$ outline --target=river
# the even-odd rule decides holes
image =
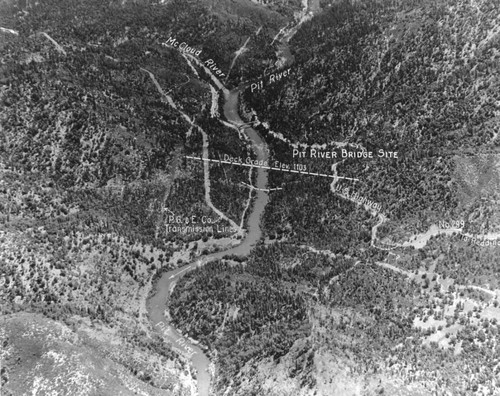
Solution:
[[[260,227],[260,221],[269,198],[267,192],[262,190],[267,188],[267,182],[268,178],[267,169],[261,168],[255,168],[257,173],[255,196],[253,206],[248,218],[247,232],[241,243],[237,246],[227,250],[218,252],[202,257],[187,265],[162,274],[161,278],[156,283],[155,294],[147,302],[147,309],[149,317],[156,330],[162,334],[181,353],[186,356],[191,355],[191,361],[197,373],[198,390],[200,396],[208,396],[210,388],[209,360],[200,347],[181,335],[170,323],[168,317],[165,316],[170,294],[177,281],[185,274],[198,266],[217,259],[229,254],[244,256],[248,255],[261,238],[262,234]],[[238,101],[239,93],[237,89],[225,93],[224,114],[228,121],[237,126],[244,124],[238,113]],[[254,129],[247,126],[242,130],[252,143],[257,160],[268,161],[268,149],[266,143]]]
[[[220,251],[200,258],[190,264],[162,274],[161,278],[156,283],[155,293],[147,302],[147,309],[150,320],[157,330],[162,333],[164,337],[170,341],[175,348],[185,355],[190,351],[191,361],[197,373],[198,391],[200,396],[208,396],[210,389],[210,375],[209,371],[210,361],[199,346],[184,337],[169,323],[169,319],[165,315],[168,306],[169,296],[177,281],[185,274],[191,270],[208,262],[219,259],[227,255],[247,256],[260,240],[262,236],[260,225],[261,219],[269,199],[267,191],[268,173],[267,169],[261,168],[254,168],[257,173],[253,206],[248,218],[247,231],[243,239],[239,245],[224,251]],[[234,125],[242,128],[243,132],[251,142],[257,160],[268,162],[269,156],[269,151],[266,143],[254,128],[247,126],[243,127],[244,123],[238,112],[239,89],[235,89],[231,91],[227,90],[210,71],[195,57],[187,55],[186,59],[191,66],[190,60],[199,64],[210,75],[213,82],[224,94],[225,103],[222,109],[227,120]],[[303,22],[311,17],[308,13],[308,1],[305,1],[301,19],[297,24],[289,29],[282,29],[284,37],[279,48],[279,56],[285,64],[292,64],[294,59],[289,48],[288,43]]]

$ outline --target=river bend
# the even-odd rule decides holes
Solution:
[[[261,238],[262,234],[260,227],[260,221],[269,199],[267,191],[263,191],[267,186],[268,174],[266,168],[255,168],[257,173],[255,190],[256,194],[253,206],[249,215],[247,231],[241,243],[237,246],[227,250],[218,252],[202,257],[187,265],[168,272],[164,272],[156,284],[155,294],[148,299],[147,308],[150,320],[156,329],[162,333],[164,337],[172,343],[173,347],[185,356],[190,354],[190,359],[197,373],[198,389],[200,396],[208,396],[210,388],[210,376],[209,369],[210,361],[201,348],[186,338],[170,324],[167,311],[170,294],[176,283],[183,275],[200,265],[202,265],[214,260],[220,259],[226,255],[246,256]],[[238,102],[239,90],[225,92],[224,115],[231,124],[242,127],[243,132],[252,143],[254,152],[259,161],[268,161],[268,149],[266,143],[254,129],[248,126],[241,126],[244,124],[238,113]]]

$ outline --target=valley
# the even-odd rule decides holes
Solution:
[[[500,300],[498,192],[499,173],[496,158],[497,79],[494,72],[498,15],[487,1],[436,4],[302,1],[109,2],[74,0],[67,4],[45,0],[31,5],[2,1],[0,91],[0,262],[2,388],[10,395],[36,393],[213,396],[497,394]]]

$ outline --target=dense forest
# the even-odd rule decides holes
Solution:
[[[274,157],[281,162],[307,164],[309,168],[321,170],[338,161],[338,175],[363,179],[356,186],[360,194],[382,204],[388,217],[413,231],[426,231],[430,225],[444,218],[462,218],[472,205],[480,204],[485,214],[491,218],[495,195],[487,202],[480,202],[477,197],[465,207],[462,195],[464,171],[463,156],[497,152],[498,141],[496,137],[498,102],[498,36],[494,27],[498,23],[497,2],[480,2],[477,7],[462,1],[451,7],[449,2],[416,4],[412,2],[356,3],[342,1],[334,4],[309,21],[305,22],[289,43],[295,59],[293,76],[257,92],[245,91],[244,97],[248,108],[253,109],[262,123],[260,129],[272,146]],[[269,131],[280,133],[291,142],[309,144],[327,144],[328,151],[335,151],[334,141],[358,144],[375,153],[379,150],[399,152],[398,158],[348,159],[334,161],[292,158],[292,147],[275,139]],[[298,213],[305,211],[304,200],[300,198],[292,207],[284,195],[274,194],[265,218],[277,212],[288,210]],[[308,193],[310,186],[296,176],[287,180],[300,196]],[[330,198],[327,194],[317,194],[318,212],[310,218],[319,221]],[[279,223],[269,221],[266,226],[270,235],[289,224],[288,218],[283,217]],[[321,225],[317,224],[314,239],[324,241]],[[467,171],[471,179],[464,182],[475,185],[474,173]],[[490,225],[498,224],[498,220],[490,219]],[[299,227],[292,232],[299,234],[303,230]]]
[[[477,394],[497,391],[499,341],[498,246],[478,246],[463,236],[498,232],[498,56],[498,2],[353,2],[341,0],[330,5],[321,0],[322,11],[307,19],[288,44],[294,59],[291,76],[254,93],[247,89],[241,94],[241,111],[268,143],[271,161],[304,166],[308,171],[359,179],[355,181],[269,171],[270,200],[260,223],[265,235],[248,257],[226,257],[185,274],[175,285],[168,308],[174,326],[201,344],[215,364],[215,391],[227,395],[282,395],[280,386],[295,395],[325,394],[347,384],[377,394]],[[239,1],[101,2],[94,0],[45,0],[23,7],[0,2],[0,22],[19,34],[0,31],[2,62],[0,66],[0,292],[2,313],[34,312],[76,328],[81,320],[119,334],[126,350],[110,356],[142,381],[172,391],[175,379],[162,386],[148,363],[136,361],[131,350],[153,355],[163,362],[184,361],[151,327],[144,303],[160,275],[218,248],[218,238],[231,236],[231,232],[168,232],[169,214],[198,219],[192,226],[204,226],[200,218],[218,219],[205,198],[208,184],[212,203],[238,225],[253,205],[246,185],[255,180],[255,172],[243,167],[212,164],[207,184],[202,161],[186,160],[185,155],[200,157],[207,138],[209,158],[254,156],[241,131],[222,124],[223,91],[209,85],[209,74],[163,43],[172,36],[201,51],[200,60],[211,59],[227,73],[226,87],[245,86],[241,83],[258,79],[275,66],[282,43],[272,38],[292,20],[300,1],[252,3]],[[419,248],[402,244],[415,234],[427,232],[431,226],[452,221],[465,224],[461,231],[431,237]],[[294,158],[288,141],[308,145],[317,144],[337,155],[337,160]],[[381,150],[398,152],[398,158],[340,158],[342,148],[358,153]],[[380,205],[372,211],[341,194],[347,190]],[[175,373],[187,372],[188,364],[177,364]]]
[[[221,390],[229,386],[239,387],[232,380],[243,366],[251,361],[265,359],[268,355],[276,362],[289,352],[295,341],[307,338],[310,334],[310,324],[307,317],[307,300],[312,297],[306,291],[314,288],[319,284],[326,284],[331,277],[344,271],[352,265],[351,260],[340,258],[331,258],[308,252],[303,249],[285,244],[275,244],[267,248],[263,247],[257,248],[245,262],[227,260],[212,262],[203,267],[189,273],[180,280],[171,296],[170,311],[173,321],[183,332],[198,340],[210,350],[217,363],[217,388]],[[300,252],[305,262],[296,258]]]

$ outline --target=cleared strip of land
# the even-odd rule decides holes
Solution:
[[[318,176],[323,177],[338,179],[344,179],[348,180],[359,181],[359,179],[339,176],[316,173],[310,172],[306,172],[289,169],[285,169],[266,166],[255,165],[247,164],[243,163],[220,160],[189,156],[184,156],[188,159],[192,159],[210,162],[219,163],[242,166],[260,168],[285,172],[290,173],[296,173],[306,175]]]

